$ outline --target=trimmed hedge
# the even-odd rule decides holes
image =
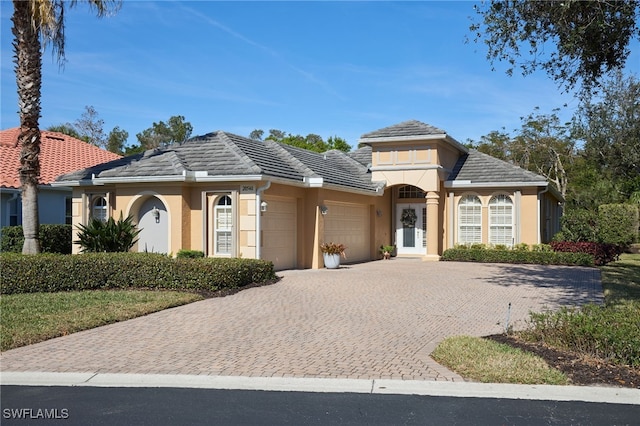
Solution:
[[[619,256],[624,250],[622,246],[611,244],[588,242],[559,242],[551,242],[550,244],[554,251],[559,252],[584,253],[591,255],[593,258],[595,265],[600,266],[604,265],[610,262],[618,260]]]
[[[72,225],[60,224],[43,224],[39,226],[39,237],[41,245],[41,251],[44,253],[50,253],[71,254],[72,250]],[[0,251],[5,252],[21,253],[23,248],[24,240],[23,230],[22,226],[9,226],[1,228]]]
[[[213,291],[238,288],[254,283],[268,282],[276,278],[271,261],[232,258],[228,259],[211,258],[197,259],[174,259],[163,255],[150,253],[91,253],[69,256],[53,254],[27,255],[4,253],[0,255],[2,265],[2,282],[0,293],[5,294],[40,292],[52,292],[78,290],[140,288],[205,291]]]
[[[199,250],[194,250],[182,249],[180,250],[179,250],[176,256],[178,258],[203,258],[204,256],[204,252]]]
[[[525,250],[520,245],[511,250],[502,248],[497,249],[485,248],[475,246],[470,248],[464,247],[458,247],[446,250],[443,254],[441,260],[448,261],[478,262],[491,263],[532,264],[578,265],[581,266],[594,266],[594,260],[592,256],[588,254],[582,253],[556,252],[544,250]]]
[[[598,241],[600,242],[618,245],[627,248],[638,239],[639,210],[638,206],[630,204],[607,204],[605,205],[600,205],[598,211]]]

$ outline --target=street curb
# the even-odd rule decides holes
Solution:
[[[41,372],[1,372],[0,377],[0,385],[42,386],[139,387],[154,388],[159,387],[240,390],[351,393],[390,394],[482,398],[570,401],[640,405],[640,389],[603,387],[538,385],[491,384],[464,382],[411,381],[378,379],[289,378],[285,377],[257,377],[185,375],[73,373]]]

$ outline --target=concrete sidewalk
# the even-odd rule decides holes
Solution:
[[[479,336],[502,332],[507,322],[516,329],[524,325],[529,312],[603,301],[599,270],[594,268],[529,265],[473,264],[450,262],[428,262],[397,258],[392,260],[345,266],[337,270],[299,270],[281,272],[282,280],[273,285],[244,290],[232,296],[205,300],[127,321],[77,333],[2,353],[0,369],[4,380],[8,372],[24,372],[157,375],[262,378],[313,378],[462,382],[463,378],[434,362],[428,355],[443,338],[454,335]]]

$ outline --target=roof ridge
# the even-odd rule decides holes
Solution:
[[[242,161],[246,163],[248,167],[252,169],[253,172],[258,173],[263,173],[262,168],[255,163],[229,136],[226,132],[222,131],[215,131],[221,141],[226,144],[237,157]],[[256,142],[253,140],[244,138],[238,135],[233,136],[239,137],[245,139],[249,141]]]
[[[268,142],[270,148],[275,148],[276,154],[284,160],[295,169],[300,172],[304,176],[320,176],[307,165],[287,151],[284,147],[285,144],[268,139],[264,141],[265,147]],[[293,148],[297,148],[290,145],[286,146]]]
[[[331,152],[335,152],[343,158],[354,164],[356,166],[362,168],[368,168],[364,165],[350,156],[348,152],[345,152],[341,150],[336,149],[333,149],[326,151],[327,153]]]

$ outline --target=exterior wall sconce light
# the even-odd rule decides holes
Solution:
[[[260,204],[260,211],[262,212],[266,212],[268,207],[268,203],[266,201],[262,201]]]
[[[381,209],[377,209],[376,211],[376,215],[379,217],[382,217],[383,215],[383,213]]]
[[[160,221],[160,210],[155,207],[155,205],[151,211],[152,215],[154,218],[156,223],[159,223]]]
[[[319,205],[320,211],[322,215],[326,215],[327,214],[329,209],[328,208],[328,207],[324,205],[320,205],[320,207]]]

